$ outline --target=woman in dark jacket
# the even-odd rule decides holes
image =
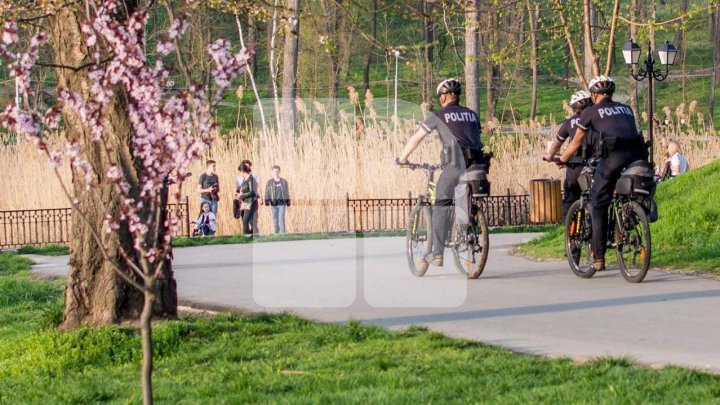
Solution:
[[[242,206],[243,234],[252,234],[252,221],[253,215],[258,211],[258,203],[257,184],[253,176],[251,176],[251,167],[247,164],[241,164],[238,168],[240,175],[238,179],[240,184],[237,190],[235,198],[241,202]]]

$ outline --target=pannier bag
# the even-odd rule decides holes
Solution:
[[[646,161],[635,161],[628,166],[621,174],[621,176],[617,183],[615,190],[615,194],[635,196],[650,196],[655,186],[653,169],[651,164]]]
[[[656,187],[653,168],[652,164],[643,160],[632,162],[621,174],[621,176],[616,185],[615,194],[634,196],[643,207],[648,217],[649,222],[655,222],[659,218],[657,207],[654,198]]]
[[[466,173],[460,177],[460,183],[466,182],[470,187],[472,196],[477,197],[490,195],[490,183],[487,179],[487,166],[484,164],[473,164],[466,169]]]

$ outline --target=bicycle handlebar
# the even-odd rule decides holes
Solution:
[[[555,155],[552,160],[547,160],[544,156],[542,160],[565,166],[572,168],[591,166],[592,164],[591,160],[575,158],[565,162],[560,161],[560,156]]]
[[[412,162],[404,163],[400,163],[398,158],[397,160],[396,158],[396,164],[401,167],[403,168],[407,168],[413,170],[419,169],[430,170],[435,170],[442,169],[443,165],[440,164],[434,165],[426,163],[418,164],[420,163],[410,163]]]

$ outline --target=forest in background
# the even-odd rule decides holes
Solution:
[[[197,2],[190,15],[189,34],[182,41],[176,70],[170,79],[177,90],[192,78],[210,86],[210,61],[204,52],[208,44],[221,37],[229,40],[237,50],[244,46],[256,51],[250,68],[227,93],[216,114],[224,132],[247,133],[249,123],[260,123],[255,107],[259,97],[271,108],[273,99],[319,99],[341,100],[328,106],[331,117],[338,110],[357,113],[369,88],[375,98],[386,101],[375,105],[378,115],[391,116],[397,61],[397,98],[408,102],[399,106],[398,114],[403,116],[406,104],[415,116],[419,104],[432,108],[435,83],[447,77],[459,77],[465,85],[465,101],[487,121],[514,124],[540,116],[553,116],[555,122],[565,115],[562,103],[596,73],[610,72],[619,82],[618,97],[634,107],[640,126],[647,105],[646,80],[638,84],[631,79],[620,50],[627,39],[632,37],[646,50],[650,41],[654,50],[667,40],[680,50],[666,82],[656,82],[656,109],[660,123],[709,126],[720,117],[714,102],[720,70],[719,2],[712,0],[625,0],[621,1],[501,0],[482,1],[400,0],[289,0]],[[29,101],[39,106],[54,103],[54,67],[40,63],[35,72],[36,92]],[[173,17],[161,1],[153,7],[149,26],[158,33],[166,29]],[[4,69],[0,74],[2,101],[13,97],[13,83]],[[281,116],[268,108],[264,115],[268,125],[283,125]],[[147,36],[149,58],[153,57],[156,36],[151,32]],[[294,103],[288,102],[280,110],[292,110],[291,117],[298,115]],[[693,115],[678,113],[678,106],[683,110],[694,101]],[[39,62],[52,60],[51,49],[46,48]],[[353,93],[359,94],[359,102],[353,102]]]

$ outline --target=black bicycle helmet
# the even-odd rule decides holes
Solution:
[[[438,97],[443,94],[453,94],[458,96],[461,95],[462,89],[460,82],[454,78],[450,78],[443,81],[437,86],[436,92]]]
[[[590,92],[598,94],[613,94],[615,90],[615,83],[613,78],[604,75],[600,75],[592,79],[589,84],[589,88]]]

